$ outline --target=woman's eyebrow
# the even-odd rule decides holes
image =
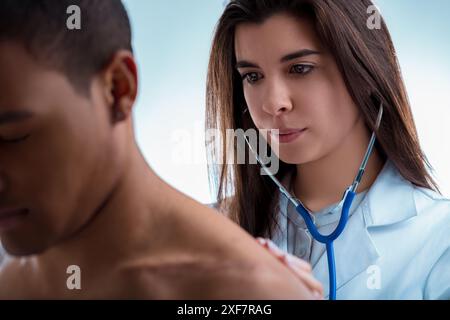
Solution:
[[[315,50],[309,49],[303,49],[298,51],[297,51],[284,56],[280,59],[280,62],[283,63],[299,58],[311,55],[319,55],[320,53],[320,52]]]
[[[0,125],[3,125],[8,123],[17,122],[23,121],[33,117],[33,113],[29,111],[10,111],[8,112],[0,113]]]
[[[245,60],[241,60],[236,63],[236,69],[243,68],[258,68],[260,67],[256,64]]]
[[[299,58],[304,57],[311,55],[317,55],[321,54],[320,52],[315,50],[309,49],[304,49],[288,54],[284,56],[280,59],[280,62],[283,63]],[[245,60],[241,60],[236,63],[236,69],[243,68],[259,68],[259,66],[255,63]]]

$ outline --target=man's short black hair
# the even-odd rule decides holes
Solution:
[[[0,0],[0,41],[12,41],[20,44],[40,63],[47,67],[64,73],[75,87],[85,93],[90,86],[92,77],[106,66],[118,50],[123,49],[132,51],[130,22],[125,8],[121,0]],[[67,23],[73,12],[68,13],[68,8],[75,5],[81,9],[80,13],[81,29],[69,30]]]

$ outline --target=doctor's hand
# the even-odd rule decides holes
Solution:
[[[311,265],[305,261],[287,253],[278,248],[271,240],[261,238],[257,238],[257,242],[265,248],[274,256],[292,271],[293,271],[298,278],[315,294],[318,299],[323,299],[323,287],[321,283],[313,277]]]

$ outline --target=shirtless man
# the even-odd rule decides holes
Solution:
[[[89,299],[93,298],[182,299],[301,299],[315,298],[321,287],[312,277],[302,280],[229,220],[181,194],[162,181],[147,165],[136,144],[133,132],[132,110],[138,90],[137,70],[131,47],[131,32],[126,12],[119,0],[22,0],[1,0],[0,5],[0,164],[0,239],[9,256],[3,261],[0,270],[0,299],[26,298]],[[60,23],[67,17],[66,8],[76,3],[82,10],[82,30],[70,31]],[[69,287],[70,266],[76,266],[80,276],[78,287]],[[166,136],[168,132],[155,132],[153,139]]]

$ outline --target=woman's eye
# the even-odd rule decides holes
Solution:
[[[248,83],[253,84],[260,80],[262,77],[261,75],[255,72],[253,72],[251,73],[244,74],[242,77],[244,81],[245,79]]]
[[[5,138],[0,136],[0,142],[7,143],[19,143],[26,140],[30,135],[26,135],[15,138]]]
[[[292,73],[298,74],[305,75],[312,71],[314,67],[310,65],[299,64],[293,66],[290,71]]]

